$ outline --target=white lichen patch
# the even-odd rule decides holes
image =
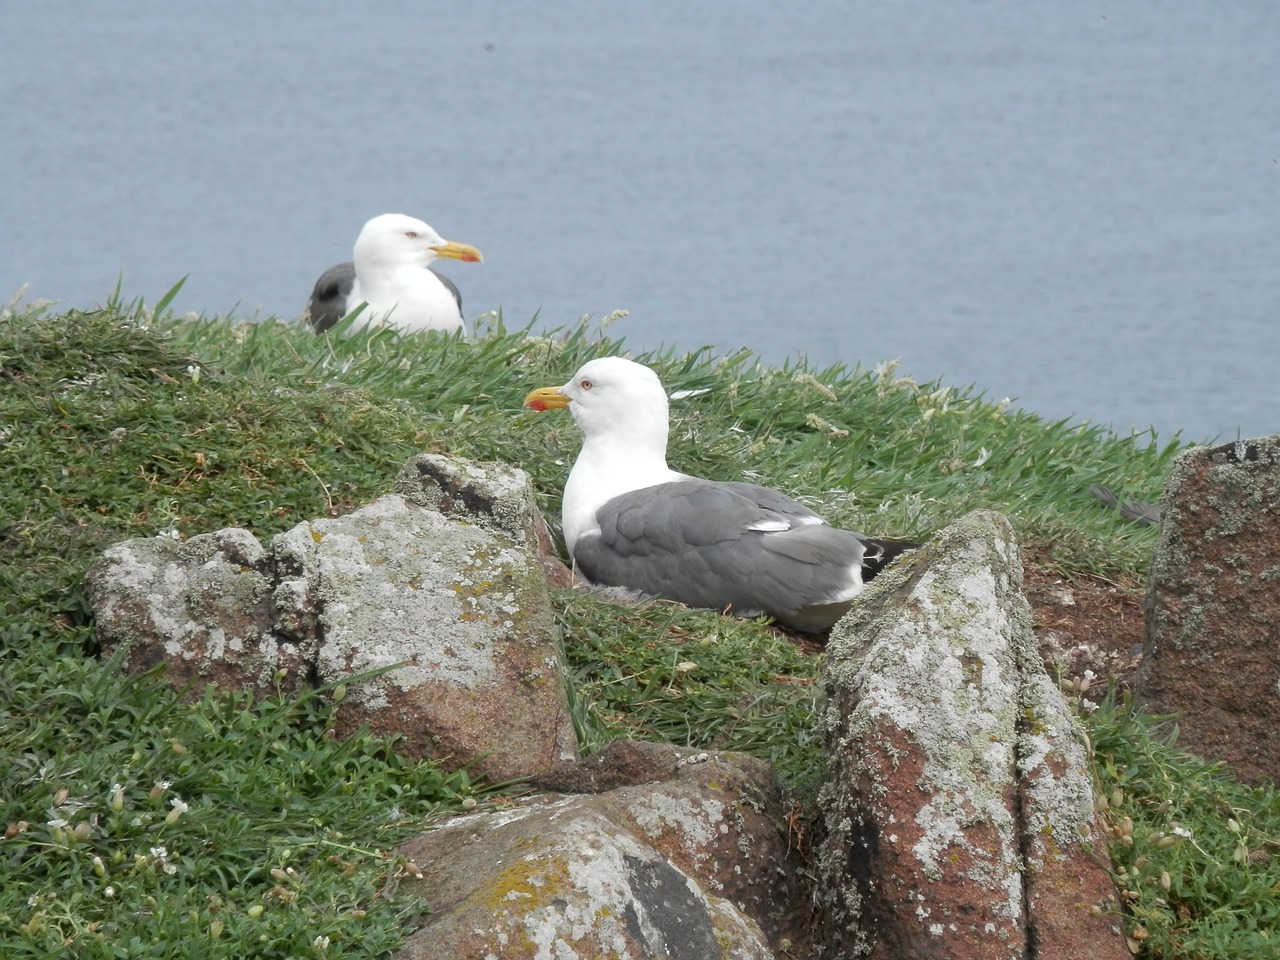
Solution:
[[[441,488],[440,483],[465,490],[465,496],[476,508],[469,515],[469,520],[502,532],[517,540],[522,540],[532,528],[537,515],[530,478],[524,471],[506,464],[460,460],[434,454],[423,454],[408,461],[397,480],[395,491],[423,507],[448,513],[458,513],[447,508],[447,501],[453,494]]]
[[[682,795],[669,791],[649,791],[638,795],[627,804],[627,813],[650,839],[657,839],[666,832],[675,831],[680,834],[690,853],[697,855],[708,845],[714,842],[725,823],[726,804],[712,798]]]
[[[168,658],[186,661],[236,659],[257,648],[270,636],[264,629],[254,629],[253,618],[239,616],[265,597],[270,586],[264,577],[243,564],[262,559],[263,549],[248,531],[232,529],[179,542],[166,538],[134,539],[110,547],[86,579],[101,631],[127,643],[131,634],[155,637]],[[227,628],[231,625],[250,634],[244,636]]]

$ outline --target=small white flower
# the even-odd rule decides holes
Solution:
[[[973,464],[974,467],[981,467],[987,462],[991,455],[991,451],[985,447],[981,447],[978,455]]]
[[[152,858],[156,860],[163,860],[167,858],[168,854],[167,848],[163,846],[159,846],[150,848],[149,853]]]
[[[330,937],[322,935],[316,937],[313,942],[313,946],[318,950],[323,951],[327,950],[330,945]]]
[[[1185,839],[1189,839],[1193,836],[1193,832],[1189,829],[1180,826],[1176,826],[1171,830],[1174,834]]]
[[[68,825],[68,823],[65,819],[57,818],[47,822],[47,826],[55,830],[65,829]]]

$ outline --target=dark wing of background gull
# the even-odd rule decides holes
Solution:
[[[1108,488],[1099,484],[1089,486],[1089,493],[1109,507],[1118,510],[1122,516],[1131,521],[1144,524],[1159,525],[1161,521],[1161,512],[1159,506],[1128,497],[1121,501],[1119,496]]]
[[[697,479],[661,484],[627,493],[608,502],[596,513],[601,533],[584,535],[575,543],[574,560],[583,576],[598,585],[619,586],[695,606],[716,609],[730,608],[739,615],[769,614],[788,627],[811,632],[827,629],[848,609],[850,582],[849,567],[862,561],[866,544],[858,535],[817,522],[815,514],[777,491],[745,483],[719,483]],[[750,527],[786,524],[790,529],[763,532]]]
[[[308,303],[307,317],[316,333],[324,332],[336,325],[347,313],[347,298],[354,285],[356,274],[353,262],[345,262],[329,268],[318,278]],[[459,288],[446,276],[428,267],[453,295],[461,314],[462,300]]]

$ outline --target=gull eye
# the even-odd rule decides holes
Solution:
[[[582,389],[588,391],[592,389],[594,385],[590,379],[583,378],[579,384]]]
[[[418,233],[415,231],[407,231],[405,234],[406,237],[410,239],[415,239],[418,237]]]

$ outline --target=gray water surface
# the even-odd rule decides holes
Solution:
[[[1161,5],[990,2],[812,3],[535,3],[143,2],[0,3],[7,52],[0,64],[0,300],[29,283],[28,296],[84,307],[105,299],[122,273],[125,294],[153,300],[188,273],[176,310],[296,317],[319,271],[345,258],[364,219],[381,212],[409,212],[485,252],[485,265],[448,264],[471,318],[500,307],[509,323],[558,327],[624,307],[631,315],[617,328],[632,347],[750,347],[771,362],[805,354],[816,365],[901,359],[900,373],[979,389],[1054,418],[1081,418],[1198,441],[1280,431],[1280,69],[1280,5],[1271,1]]]

